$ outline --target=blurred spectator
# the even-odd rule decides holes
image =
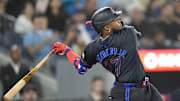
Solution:
[[[97,0],[97,8],[101,8],[107,6],[107,5],[111,5],[113,3],[118,3],[119,7],[122,2],[122,0],[118,2],[117,1],[119,0],[103,0],[103,3],[102,0]]]
[[[140,39],[137,43],[137,44],[140,50],[141,49],[152,49],[154,44],[153,43],[151,39],[144,37]]]
[[[164,2],[164,0],[150,0],[150,2],[146,10],[146,14],[148,21],[153,22],[151,23],[155,23],[159,22],[160,19],[159,18],[161,13],[161,9]]]
[[[175,15],[179,17],[180,17],[180,2],[179,2],[176,0],[174,0],[173,4],[175,8]]]
[[[78,40],[79,41],[83,42],[86,46],[89,42],[91,42],[92,39],[91,38],[90,33],[86,30],[86,26],[84,22],[86,18],[86,16],[84,12],[83,13],[81,9],[77,9],[76,12],[73,13],[72,18],[73,21],[79,31]]]
[[[174,16],[174,11],[173,6],[169,3],[167,4],[165,4],[162,9],[161,19],[160,20],[159,25],[160,29],[164,32],[162,33],[165,33],[166,38],[170,39],[171,40],[177,40],[178,34],[180,31],[180,25],[178,24],[173,20]]]
[[[32,56],[34,60],[40,60],[45,56],[51,51],[51,47],[50,43],[53,41],[55,41],[59,39],[58,35],[57,34],[53,34],[53,31],[49,29],[47,29],[48,23],[47,25],[48,21],[47,19],[44,15],[40,14],[38,14],[34,16],[33,20],[33,24],[34,28],[33,32],[31,32],[24,36],[23,44],[25,48],[26,48],[28,53],[29,53],[31,57]]]
[[[3,19],[1,16],[1,15],[5,13],[5,6],[6,2],[4,1],[0,1],[0,20],[1,24],[0,22],[0,35],[1,39],[4,32],[3,30],[3,26],[1,25],[3,25],[2,21],[3,22],[2,18]]]
[[[18,81],[29,72],[29,67],[22,63],[21,62],[21,51],[20,47],[16,46],[18,45],[13,45],[10,50],[10,54],[11,60],[7,65],[1,67],[0,74],[0,79],[2,83],[3,87],[3,96],[6,92],[7,93],[8,90]]]
[[[134,7],[132,6],[137,5],[141,8],[143,8],[144,4],[143,6],[141,2],[143,0],[110,0],[112,1],[108,0],[105,0],[105,2],[109,2],[110,5],[118,5],[119,7],[120,8],[126,10],[128,13],[132,8],[130,7]],[[99,9],[99,5],[103,5],[104,1],[103,4],[101,0],[98,0],[98,7]]]
[[[14,24],[15,18],[12,16],[11,16],[5,12],[6,8],[5,9],[6,4],[6,0],[0,0],[0,38],[2,38],[2,37],[6,31],[12,30]]]
[[[39,76],[33,75],[31,79],[29,81],[27,85],[25,85],[25,86],[20,92],[21,96],[23,100],[24,101],[35,101],[39,100],[40,101],[41,98],[42,100],[43,95],[42,88],[42,84],[41,86],[40,81],[38,77]]]
[[[38,96],[37,89],[38,89],[37,86],[36,86],[32,84],[30,84],[26,85],[23,89],[21,94],[22,96],[22,101],[37,101],[38,100]]]
[[[52,45],[55,41],[59,41],[59,36],[58,34],[53,32],[52,30],[48,29],[47,28],[48,24],[48,20],[47,19],[44,15],[40,14],[36,14],[33,18],[33,25],[34,29],[33,32],[31,32],[25,35],[23,40],[23,44],[25,48],[27,54],[27,58],[32,61],[37,62],[38,62],[42,59],[51,51],[51,47]],[[51,64],[51,61],[49,61],[44,64],[44,65],[48,71],[51,71],[53,69],[53,65],[55,64]]]
[[[62,5],[61,0],[51,0],[49,4],[48,8],[46,12],[46,14],[48,18],[49,24],[48,23],[50,29],[61,31],[59,32],[64,32],[66,23],[67,23],[68,16]]]
[[[72,47],[72,48],[76,53],[80,55],[84,49],[85,44],[80,40],[82,39],[78,40],[79,38],[78,39],[79,35],[79,32],[76,26],[72,24],[70,25],[69,26],[66,33],[66,38],[64,43],[71,47]]]
[[[65,30],[67,30],[66,34],[65,41],[64,43],[69,46],[72,46],[75,42],[76,44],[77,39],[78,31],[75,25],[71,24],[72,25],[69,25],[67,29]]]
[[[176,1],[175,0],[173,4],[174,8],[175,12],[174,10],[175,15],[173,19],[175,19],[173,20],[179,24],[180,24],[180,2]]]
[[[155,25],[152,24],[147,21],[146,21],[143,10],[137,6],[133,6],[135,7],[132,7],[132,10],[130,16],[131,14],[132,20],[130,25],[134,26],[137,30],[138,31],[140,31],[143,35],[143,37],[150,38],[151,38],[153,34],[153,30],[155,26]]]
[[[180,27],[180,2],[176,1],[174,1],[173,5],[174,3],[175,16],[173,18],[174,22],[176,22]],[[177,37],[177,40],[180,41],[180,30]]]
[[[154,39],[154,44],[153,49],[165,49],[170,48],[170,45],[172,49],[173,48],[169,41],[164,38],[166,38],[165,35],[162,31],[158,30],[154,33],[153,41]]]
[[[91,37],[90,33],[87,31],[86,26],[84,22],[84,21],[86,18],[86,16],[84,12],[80,9],[76,9],[74,13],[72,15],[72,21],[74,25],[75,30],[78,30],[75,32],[77,32],[76,34],[68,33],[67,33],[67,37],[66,39],[69,39],[67,40],[66,41],[67,44],[67,42],[71,37],[76,40],[75,42],[77,43],[73,44],[72,43],[72,48],[76,50],[75,51],[80,54],[81,54],[82,50],[83,51],[85,46],[92,40]],[[74,36],[77,35],[77,37],[74,37],[74,38],[72,36]],[[68,32],[72,32],[73,31],[68,31]]]
[[[20,16],[18,15],[21,14],[25,4],[27,3],[25,2],[33,2],[31,3],[35,4],[36,0],[7,0],[6,12],[9,14],[15,16],[16,17]]]
[[[22,46],[23,41],[22,43],[23,40],[21,36],[15,32],[10,30],[10,31],[5,32],[5,34],[3,38],[3,44],[5,48],[9,49],[12,45],[16,44],[20,46]]]
[[[104,78],[100,77],[101,76],[97,76],[93,78],[91,86],[91,92],[89,98],[85,101],[107,101],[107,95],[105,91],[104,90]]]
[[[18,17],[15,24],[15,32],[21,34],[23,36],[25,36],[23,35],[29,33],[27,32],[32,32],[33,31],[32,18],[34,10],[33,6],[31,2],[27,2],[25,5],[23,12],[24,13],[19,16]]]
[[[85,11],[86,17],[89,21],[90,20],[92,15],[96,9],[97,7],[97,1],[95,0],[86,0],[85,9],[84,7]]]
[[[0,14],[5,13],[6,0],[1,0],[0,3]]]
[[[83,8],[86,1],[87,0],[61,0],[65,8],[65,10],[69,13],[67,14],[72,14],[76,8]]]
[[[36,13],[40,13],[44,14],[46,11],[50,0],[36,0],[35,9]]]
[[[84,11],[86,15],[86,21],[89,21],[90,20],[92,15],[97,8],[97,0],[86,0],[85,7],[84,6]],[[93,26],[91,25],[86,25],[86,28],[88,32],[89,32],[91,37],[93,40],[97,38],[98,35],[96,31],[94,29],[93,31],[91,27]]]

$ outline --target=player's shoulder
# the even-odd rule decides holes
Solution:
[[[124,25],[122,29],[118,31],[115,32],[118,34],[118,35],[124,33],[130,32],[134,30],[135,29],[134,26]],[[115,35],[116,35],[116,34],[115,33]]]
[[[92,50],[99,46],[96,45],[98,45],[99,39],[97,39],[92,41],[86,46],[85,50],[89,50],[94,51]]]
[[[124,36],[129,35],[126,33],[132,33],[134,29],[134,26],[132,26],[124,25],[122,29],[118,31],[114,32],[117,34],[114,34],[115,37],[120,36]]]
[[[99,37],[98,39],[92,41],[86,46],[92,47],[97,45],[99,41]]]
[[[135,28],[136,27],[132,26],[125,25],[123,29],[124,30],[134,30]]]
[[[134,26],[130,26],[126,25],[124,26],[123,27],[122,32],[127,33],[125,34],[130,33],[134,33],[135,29],[135,27]]]

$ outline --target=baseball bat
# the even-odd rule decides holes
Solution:
[[[21,79],[7,92],[4,97],[3,97],[5,101],[9,101],[12,100],[12,99],[25,85],[29,80],[34,73],[46,62],[55,51],[55,49],[53,50],[45,57],[33,68],[30,72]]]

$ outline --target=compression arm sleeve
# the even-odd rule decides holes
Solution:
[[[87,70],[91,68],[91,66],[83,62],[82,58],[78,55],[71,49],[67,49],[65,52],[66,55],[69,60],[74,66],[77,70],[79,74],[84,74]]]

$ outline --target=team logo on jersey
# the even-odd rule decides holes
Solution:
[[[116,56],[121,56],[123,58],[126,56],[127,52],[126,50],[115,48],[109,47],[111,48],[106,48],[106,49],[99,52],[96,56],[96,60],[101,63],[102,63],[103,60],[109,56],[113,55]]]

